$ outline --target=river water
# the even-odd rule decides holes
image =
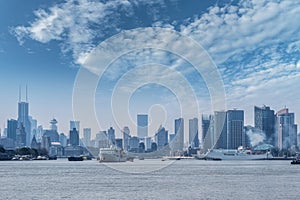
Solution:
[[[300,199],[300,165],[291,165],[289,161],[215,161],[193,160],[180,160],[175,162],[156,160],[137,160],[133,162],[117,163],[107,165],[101,164],[94,160],[90,161],[74,162],[59,159],[52,161],[4,161],[0,162],[0,199],[26,199],[89,199],[131,199],[225,199],[294,199]]]

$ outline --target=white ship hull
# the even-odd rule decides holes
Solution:
[[[266,153],[256,154],[244,152],[240,152],[236,150],[218,149],[214,149],[210,151],[205,155],[205,159],[216,160],[261,160],[265,159],[272,158],[272,155],[267,152]]]
[[[101,148],[99,154],[99,162],[123,162],[127,161],[127,156],[125,152],[121,150],[112,148]]]

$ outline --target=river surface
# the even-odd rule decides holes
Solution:
[[[72,162],[62,159],[51,161],[4,161],[0,162],[0,199],[20,199],[24,200],[31,199],[52,199],[85,199],[89,200],[94,199],[123,199],[127,200],[136,199],[208,199],[260,199],[264,200],[271,199],[282,199],[289,200],[300,199],[300,165],[291,165],[289,161],[215,161],[193,160],[181,160],[173,162],[169,161],[153,160],[137,160],[133,162],[117,163],[107,165],[98,163],[97,160],[77,162]]]

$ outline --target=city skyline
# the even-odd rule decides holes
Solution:
[[[15,0],[7,2],[0,2],[1,16],[0,31],[0,66],[1,82],[0,127],[3,132],[8,119],[18,119],[18,91],[21,84],[22,94],[21,100],[29,100],[29,115],[38,120],[38,125],[48,128],[49,121],[53,118],[57,119],[59,132],[69,133],[69,120],[79,120],[83,128],[92,128],[93,134],[114,126],[118,135],[123,126],[129,126],[132,133],[136,133],[136,113],[149,113],[149,133],[154,134],[161,124],[170,133],[174,132],[173,120],[182,116],[185,120],[185,131],[188,131],[188,119],[196,118],[200,119],[202,114],[213,114],[214,110],[212,106],[210,94],[203,78],[190,64],[179,56],[163,51],[147,49],[131,52],[115,60],[105,72],[95,89],[95,110],[99,124],[89,124],[89,118],[84,116],[85,120],[74,118],[72,97],[78,72],[84,66],[84,55],[88,54],[102,42],[120,32],[142,27],[161,27],[171,29],[193,39],[205,49],[219,70],[224,86],[227,109],[237,108],[245,111],[245,125],[254,125],[254,116],[253,107],[267,105],[277,112],[286,106],[296,114],[295,125],[300,123],[296,113],[300,113],[299,96],[297,89],[300,72],[299,41],[297,21],[299,3],[291,1],[269,1],[247,0],[240,3],[228,0],[190,3],[179,1],[127,1],[106,1],[102,2],[76,1],[65,2],[55,1],[50,2],[31,0],[23,6],[14,6],[20,3]],[[134,90],[129,102],[127,111],[129,116],[116,121],[111,110],[111,98],[115,87],[120,79],[124,90],[133,90],[130,84],[141,79],[145,84]],[[199,109],[196,115],[192,114],[195,107],[188,107],[192,97],[182,97],[174,94],[169,85],[182,91],[194,91]],[[165,85],[157,84],[139,71],[131,71],[139,66],[146,75],[161,76]],[[186,78],[192,90],[180,86],[183,82],[173,73],[167,74],[173,70]],[[161,68],[147,67],[148,63],[156,63],[167,66],[169,71],[157,70]],[[114,19],[109,15],[110,11],[122,15]],[[180,108],[183,104],[188,109],[183,117]],[[28,96],[24,97],[26,84],[28,88]],[[98,15],[97,9],[102,9],[103,13]],[[281,25],[274,30],[274,24]],[[148,10],[141,14],[140,9]],[[184,101],[180,102],[181,97]]]

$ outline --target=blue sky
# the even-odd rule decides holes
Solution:
[[[300,37],[299,33],[300,3],[292,0],[245,0],[241,1],[223,0],[197,1],[193,0],[185,1],[170,0],[166,1],[154,0],[144,1],[140,0],[92,1],[85,0],[77,1],[61,1],[29,0],[25,2],[14,0],[0,2],[0,90],[1,94],[0,115],[0,123],[4,124],[8,118],[16,118],[19,85],[28,85],[29,91],[30,113],[42,125],[47,128],[52,117],[57,118],[60,132],[68,132],[69,120],[73,118],[74,107],[77,100],[72,97],[81,70],[91,74],[81,84],[88,87],[88,82],[93,79],[98,80],[97,85],[87,89],[92,91],[95,86],[94,96],[96,121],[93,116],[74,116],[83,123],[81,127],[92,127],[94,133],[113,125],[117,130],[127,125],[135,132],[135,113],[150,113],[152,123],[150,132],[156,130],[161,123],[173,132],[173,119],[181,116],[180,105],[184,111],[185,118],[200,117],[202,113],[212,113],[214,109],[212,105],[211,90],[206,84],[208,79],[215,79],[198,72],[192,64],[181,56],[161,49],[143,48],[144,43],[135,44],[141,48],[117,57],[106,70],[100,63],[97,70],[90,67],[89,62],[99,61],[99,54],[93,53],[102,48],[101,42],[109,41],[118,50],[118,44],[130,46],[127,40],[117,43],[112,39],[118,39],[118,34],[127,34],[134,38],[143,35],[131,30],[138,28],[144,29],[151,27],[172,31],[189,38],[201,46],[206,53],[204,57],[198,56],[198,60],[207,59],[216,66],[221,77],[226,97],[225,101],[227,109],[237,108],[245,110],[245,124],[253,124],[253,106],[265,104],[276,110],[286,106],[297,115],[300,111],[299,101],[300,65]],[[183,44],[177,48],[197,59],[197,51]],[[112,115],[112,110],[121,110],[125,107],[128,115]],[[169,35],[160,33],[160,37],[164,40],[172,42]],[[126,95],[131,94],[129,102],[120,96],[123,91]],[[115,96],[118,100],[112,100],[115,91],[120,92]],[[99,78],[98,70],[105,71]],[[86,109],[83,102],[80,109]],[[83,93],[82,102],[86,101]],[[131,39],[129,42],[138,42]],[[179,40],[174,40],[174,45]],[[98,120],[99,124],[94,124]]]

